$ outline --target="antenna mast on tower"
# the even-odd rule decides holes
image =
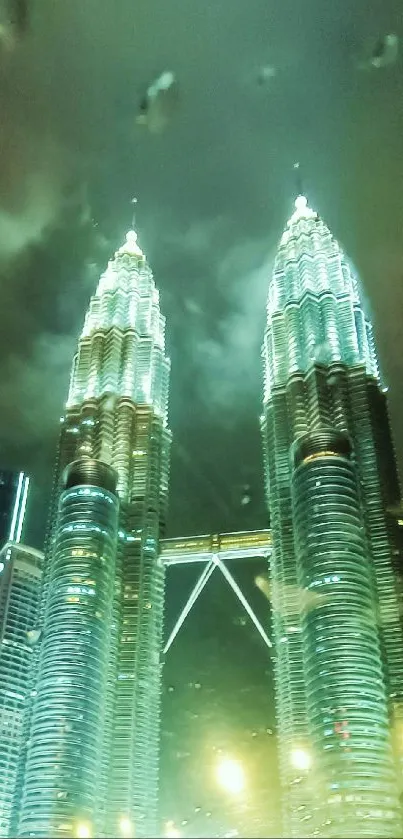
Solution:
[[[304,195],[302,183],[302,181],[300,169],[300,164],[301,163],[298,162],[294,163],[293,168],[295,173],[296,193],[296,197]]]

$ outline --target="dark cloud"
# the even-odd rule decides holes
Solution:
[[[29,470],[33,478],[34,494],[31,507],[32,539],[41,546],[43,538],[46,503],[54,457],[59,418],[66,398],[70,367],[76,344],[80,322],[77,312],[84,311],[104,257],[102,242],[91,222],[79,194],[65,195],[57,224],[54,220],[34,236],[22,234],[28,229],[24,218],[16,213],[12,218],[13,229],[19,232],[19,247],[4,249],[0,252],[0,309],[3,314],[1,334],[0,377],[0,450],[4,466]]]
[[[221,421],[228,429],[237,424],[241,415],[249,412],[248,397],[255,392],[257,382],[261,376],[260,367],[251,375],[262,340],[268,279],[272,266],[272,259],[268,258],[268,243],[255,240],[236,241],[220,252],[220,233],[223,223],[221,219],[202,225],[196,225],[185,231],[178,243],[177,261],[189,265],[196,254],[199,258],[210,252],[212,256],[207,277],[205,267],[190,288],[184,291],[177,319],[177,327],[181,332],[182,353],[192,367],[192,375],[199,398],[207,404],[208,410],[221,416]],[[174,301],[174,307],[178,309],[178,301]]]
[[[23,126],[18,126],[13,130],[5,129],[3,125],[0,131],[0,149],[3,159],[7,160],[7,169],[0,172],[0,188],[2,196],[0,211],[0,262],[9,262],[21,252],[25,251],[30,245],[46,239],[50,228],[59,214],[63,201],[63,176],[60,166],[58,149],[46,138],[26,141]]]

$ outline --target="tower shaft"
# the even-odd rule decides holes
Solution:
[[[48,592],[44,623],[44,630],[31,728],[29,757],[25,779],[25,793],[20,828],[20,835],[69,835],[83,824],[97,835],[104,830],[99,818],[104,750],[110,746],[110,733],[106,719],[110,657],[117,650],[111,649],[111,633],[118,520],[118,499],[115,493],[116,477],[114,471],[94,459],[86,458],[70,465],[66,471],[55,524],[51,567],[48,573]]]

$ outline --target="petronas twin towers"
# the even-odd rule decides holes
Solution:
[[[384,393],[380,381],[371,325],[363,308],[356,277],[326,226],[300,195],[280,243],[269,291],[263,352],[265,380],[262,422],[267,496],[274,546],[271,565],[279,753],[285,837],[402,837],[401,809],[403,742],[403,637],[400,618],[400,498]],[[155,836],[157,826],[158,765],[164,572],[158,549],[167,513],[170,436],[167,421],[169,365],[164,346],[165,325],[153,276],[132,231],[102,276],[89,308],[74,361],[65,413],[62,418],[43,582],[40,630],[27,731],[29,735],[14,812],[14,830],[23,837]],[[268,785],[274,767],[267,767]]]

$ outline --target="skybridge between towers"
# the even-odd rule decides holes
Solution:
[[[233,576],[228,567],[228,563],[236,560],[254,559],[259,558],[266,559],[270,557],[272,549],[271,530],[260,530],[167,539],[161,541],[161,560],[166,567],[199,563],[203,565],[203,570],[180,614],[163,648],[163,654],[167,653],[196,601],[215,571],[219,571],[232,589],[262,638],[267,647],[271,650],[272,644],[266,632]]]

